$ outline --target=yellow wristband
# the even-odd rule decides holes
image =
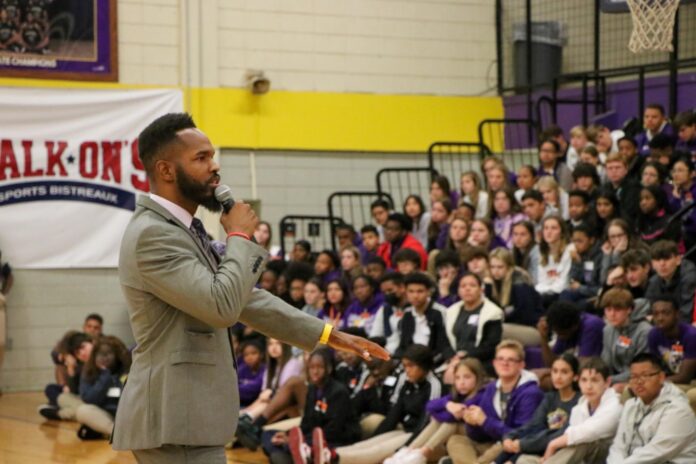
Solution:
[[[327,323],[324,327],[322,334],[319,340],[319,343],[324,345],[328,344],[329,338],[332,331],[333,327],[332,325]]]

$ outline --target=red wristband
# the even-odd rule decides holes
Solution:
[[[250,236],[242,232],[229,232],[227,236],[228,239],[235,236],[241,237],[247,240],[251,240]]]

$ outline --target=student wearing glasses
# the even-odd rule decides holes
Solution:
[[[696,419],[683,392],[673,384],[667,380],[660,358],[651,353],[641,353],[631,360],[629,384],[636,397],[628,400],[625,405],[621,417],[618,430],[611,446],[606,464],[627,464],[668,462],[676,464],[696,463]]]

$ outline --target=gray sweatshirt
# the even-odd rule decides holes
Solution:
[[[648,351],[647,337],[652,326],[644,320],[631,318],[628,324],[620,328],[617,328],[609,324],[605,325],[603,331],[603,348],[601,356],[602,360],[608,365],[612,374],[612,384],[619,383],[623,383],[628,381],[630,373],[629,367],[631,359],[637,354]]]

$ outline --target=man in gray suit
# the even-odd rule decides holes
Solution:
[[[151,193],[140,197],[133,217],[124,235],[120,252],[119,272],[121,285],[129,305],[131,325],[137,345],[133,353],[133,364],[119,404],[112,438],[114,450],[132,450],[138,463],[226,463],[224,444],[233,437],[238,416],[239,403],[235,362],[228,328],[239,321],[269,336],[311,351],[320,343],[366,357],[389,358],[384,350],[369,341],[343,333],[293,308],[265,291],[254,288],[262,269],[267,252],[249,239],[259,221],[249,205],[239,202],[219,219],[228,235],[225,256],[218,256],[210,245],[201,222],[193,216],[199,205],[214,211],[222,209],[213,192],[219,181],[219,166],[213,159],[215,148],[187,114],[167,114],[154,121],[139,136],[139,150],[150,184]]]

